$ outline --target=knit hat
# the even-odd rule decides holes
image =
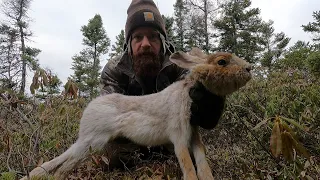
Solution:
[[[127,19],[125,27],[125,39],[127,44],[130,37],[130,35],[136,28],[144,26],[152,27],[156,28],[167,40],[167,36],[164,21],[157,7],[153,1],[154,0],[132,0],[132,1],[127,11]]]

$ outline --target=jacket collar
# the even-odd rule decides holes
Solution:
[[[118,69],[127,75],[132,78],[134,77],[134,72],[132,66],[132,62],[131,58],[126,50],[122,55],[119,62],[117,66]]]

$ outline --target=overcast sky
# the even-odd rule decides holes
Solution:
[[[115,38],[125,26],[126,16],[126,12],[131,0],[32,0],[31,8],[29,15],[33,20],[30,24],[30,28],[34,34],[32,46],[38,48],[42,51],[39,56],[40,63],[42,67],[47,67],[53,70],[65,84],[67,78],[72,74],[71,65],[72,61],[71,57],[82,50],[82,35],[80,31],[81,26],[87,24],[89,19],[93,18],[95,14],[100,14],[102,18],[108,37],[111,39],[111,43],[115,43]],[[320,10],[320,0],[252,0],[252,7],[257,7],[261,9],[261,17],[266,21],[270,19],[274,21],[274,26],[277,33],[282,31],[292,38],[290,45],[299,40],[310,41],[310,35],[302,31],[301,25],[313,21],[312,12]],[[176,0],[155,0],[162,14],[166,15],[173,16],[173,5]],[[101,66],[103,67],[107,60],[101,59]],[[27,85],[29,88],[30,82]]]

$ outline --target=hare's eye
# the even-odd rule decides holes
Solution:
[[[226,60],[222,59],[218,61],[218,64],[222,66],[226,65],[227,64]]]

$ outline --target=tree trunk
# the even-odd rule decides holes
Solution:
[[[232,39],[233,43],[231,48],[231,52],[236,53],[234,54],[238,54],[237,38],[237,35],[236,22],[234,9],[231,11],[233,11],[232,24]],[[236,3],[238,2],[233,1],[233,3]],[[234,4],[233,7],[233,9],[236,5]]]
[[[97,58],[96,60],[97,56],[97,43],[95,43],[94,48],[94,53],[93,57],[94,55],[93,59],[94,57],[92,72],[91,71],[92,77],[90,78],[94,79],[95,77],[95,72],[94,72],[96,69]],[[93,98],[94,92],[93,93],[94,89],[94,88],[93,86],[89,87],[91,88],[90,91],[90,98]]]
[[[208,26],[208,13],[207,0],[204,0],[204,19],[205,23],[204,21],[205,25],[205,44],[206,42],[205,46],[205,50],[208,54],[209,50],[209,41]]]
[[[26,60],[24,56],[25,54],[25,47],[24,38],[23,29],[20,25],[19,30],[20,28],[21,46],[21,52],[22,68],[22,76],[20,92],[22,94],[24,94],[25,90],[26,82]]]
[[[20,93],[24,95],[26,83],[26,69],[27,63],[25,57],[25,44],[24,39],[23,24],[21,20],[22,19],[23,11],[23,6],[24,0],[21,0],[20,3],[19,12],[19,16],[17,20],[18,26],[19,26],[19,30],[21,41],[21,52],[22,70],[22,75],[21,82]]]
[[[13,46],[13,41],[11,36],[10,39],[10,43],[8,47],[7,58],[6,57],[8,64],[8,78],[11,79],[11,62],[12,62],[10,58],[11,49]]]

